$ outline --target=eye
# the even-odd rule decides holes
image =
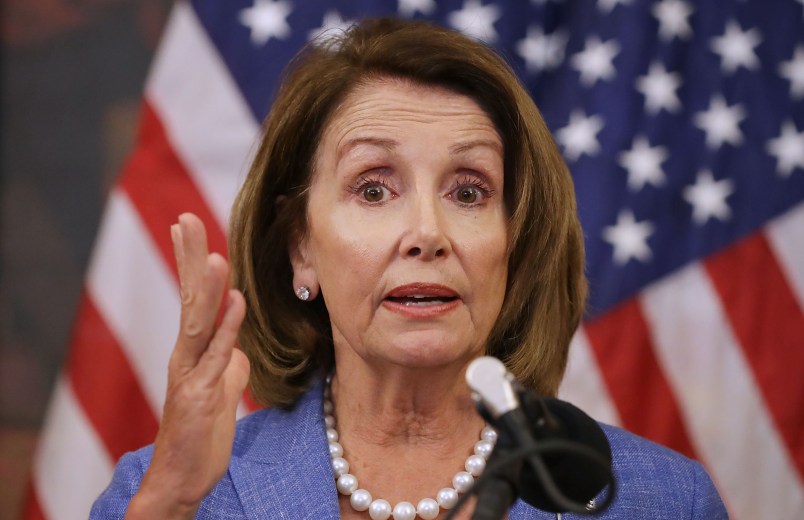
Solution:
[[[362,188],[360,194],[366,202],[379,202],[383,200],[385,196],[388,191],[385,187],[376,184],[372,184]]]
[[[465,206],[482,205],[489,198],[493,196],[495,192],[484,180],[471,176],[468,176],[457,179],[456,185],[450,193],[449,197],[458,203]]]
[[[386,178],[378,176],[360,178],[356,183],[347,189],[363,202],[370,204],[382,204],[395,197],[395,193],[391,186],[386,183],[390,182]]]
[[[476,187],[472,186],[461,186],[456,190],[455,195],[455,199],[460,202],[466,204],[471,204],[477,201],[480,195],[479,191]]]

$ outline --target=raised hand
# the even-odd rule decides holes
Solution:
[[[192,518],[201,501],[225,473],[231,454],[235,428],[237,406],[248,381],[249,363],[244,354],[235,347],[237,333],[245,314],[245,300],[240,292],[230,288],[229,264],[220,254],[208,252],[204,225],[194,214],[183,214],[170,230],[179,273],[182,306],[179,334],[169,362],[167,394],[152,461],[143,479],[140,489],[131,502],[125,518]]]

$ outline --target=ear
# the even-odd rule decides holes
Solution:
[[[310,292],[309,300],[316,298],[319,291],[319,285],[313,256],[307,236],[301,233],[294,232],[291,237],[288,244],[290,261],[293,271],[293,287],[294,291],[302,286],[307,287]]]

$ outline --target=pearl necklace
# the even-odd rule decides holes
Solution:
[[[339,442],[339,434],[335,428],[334,407],[331,398],[331,375],[324,390],[323,410],[328,443],[337,490],[343,495],[350,496],[350,503],[353,509],[360,512],[368,510],[370,518],[374,520],[388,520],[392,515],[394,520],[414,520],[417,515],[424,520],[433,520],[439,515],[439,508],[450,509],[456,505],[459,493],[464,493],[472,487],[475,478],[483,472],[488,458],[492,453],[497,437],[497,432],[488,425],[481,430],[480,440],[474,445],[474,453],[465,460],[465,471],[458,471],[452,479],[452,487],[445,487],[438,491],[435,499],[425,498],[419,501],[417,507],[406,501],[399,502],[392,508],[389,502],[383,499],[374,499],[368,491],[358,487],[358,479],[349,472],[349,464],[344,457],[343,448]]]

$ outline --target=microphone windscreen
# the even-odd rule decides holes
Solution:
[[[611,449],[606,436],[599,424],[580,409],[567,402],[552,398],[539,398],[526,391],[521,397],[521,402],[529,421],[536,441],[558,439],[574,442],[590,448],[600,455],[606,462],[605,467],[595,463],[587,457],[573,452],[561,451],[543,454],[543,459],[556,485],[567,498],[582,504],[586,503],[598,495],[609,481],[612,461]],[[553,502],[545,491],[541,481],[529,464],[524,464],[520,480],[520,497],[526,502],[539,509],[552,512],[563,512],[562,508]]]

